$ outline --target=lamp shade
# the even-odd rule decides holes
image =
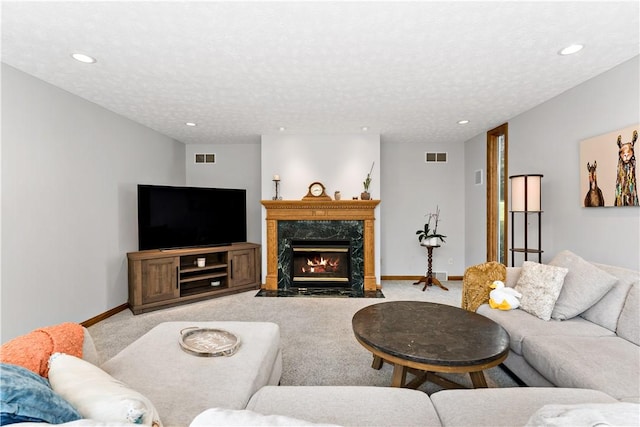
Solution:
[[[530,174],[528,175],[518,175],[510,176],[511,184],[511,210],[517,212],[541,212],[541,178],[544,176],[540,174]]]

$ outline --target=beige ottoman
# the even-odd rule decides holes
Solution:
[[[195,416],[206,409],[213,407],[244,409],[252,395],[264,385],[278,385],[282,371],[279,326],[273,323],[263,322],[166,322],[158,325],[101,366],[106,372],[148,397],[155,406],[165,426],[188,426]],[[229,357],[201,357],[188,354],[179,347],[180,330],[192,326],[223,329],[236,335],[241,343],[236,353]]]

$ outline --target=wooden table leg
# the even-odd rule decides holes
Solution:
[[[378,370],[379,370],[382,368],[384,361],[381,357],[374,355],[373,357],[372,368]]]
[[[434,247],[440,247],[438,246],[427,246],[428,260],[428,270],[426,275],[413,284],[416,285],[422,282],[425,283],[422,291],[425,291],[429,285],[430,286],[435,285],[448,292],[448,289],[442,285],[440,281],[433,277],[432,268],[432,252]]]
[[[469,372],[471,379],[474,388],[486,388],[488,387],[483,371],[477,371],[475,372]]]
[[[397,365],[399,364],[394,364],[392,382],[391,386],[394,387],[399,387],[397,388],[403,387],[406,381],[406,376],[407,370],[405,366]]]
[[[419,281],[413,283],[413,285],[417,285],[424,282],[425,283],[429,282],[428,281],[428,277],[426,276],[422,277],[418,280]]]
[[[433,277],[429,277],[429,284],[434,285],[435,285],[446,291],[448,291],[448,288],[447,288],[441,284],[441,283],[438,279]],[[423,288],[423,292],[424,291],[427,285],[428,284],[425,284],[425,288]]]

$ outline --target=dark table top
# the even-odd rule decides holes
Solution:
[[[444,366],[472,366],[492,362],[507,354],[509,347],[509,336],[505,329],[490,319],[475,313],[452,306],[426,302],[410,301],[394,301],[371,305],[360,310],[353,316],[352,325],[356,337],[373,348],[386,354],[420,363]]]

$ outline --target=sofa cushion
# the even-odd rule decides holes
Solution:
[[[0,363],[0,425],[6,425],[18,422],[41,422],[53,424],[59,424],[80,419],[81,415],[73,406],[51,388],[47,380],[26,368],[16,365]]]
[[[559,387],[584,388],[589,388],[602,391],[619,400],[633,400],[638,398],[640,394],[640,347],[618,337],[599,337],[557,336],[550,335],[546,336],[527,336],[522,345],[523,355],[528,362],[551,382]]]
[[[530,387],[553,387],[555,386],[551,383],[530,365],[528,363],[523,356],[512,351],[510,351],[508,357],[504,360],[502,365],[508,369],[513,373],[525,384]]]
[[[91,363],[70,355],[56,352],[49,360],[49,377],[52,389],[61,395],[75,407],[84,418],[92,419],[106,422],[115,422],[157,426],[161,425],[157,411],[151,402],[144,396],[128,387]]]
[[[572,252],[566,250],[557,254],[548,264],[551,265],[567,268],[568,270],[559,296],[552,311],[551,317],[558,320],[565,320],[576,316],[583,312],[592,306],[604,296],[614,285],[617,281],[617,278],[600,269]]]
[[[514,289],[523,295],[520,301],[520,308],[544,320],[550,320],[554,306],[562,288],[564,279],[568,271],[566,268],[540,264],[529,261],[524,261],[520,275]]]
[[[440,421],[427,394],[420,391],[401,388],[362,386],[268,386],[260,389],[250,400],[247,409],[264,414],[274,414],[303,419],[310,422],[336,424],[346,426],[375,426],[379,427],[390,426],[440,426]]]
[[[325,426],[330,427],[335,425],[311,423],[301,419],[294,418],[278,415],[265,415],[249,410],[233,410],[221,408],[211,408],[198,415],[190,424],[189,427],[210,427],[214,426],[235,427],[244,427],[248,426],[257,427],[286,426],[290,427],[307,426]]]
[[[230,409],[244,409],[251,396],[261,387],[279,379],[272,376],[274,370],[279,371],[280,337],[279,327],[275,323],[265,322],[218,321],[204,322],[168,322],[159,324],[102,365],[103,369],[117,379],[127,384],[150,399],[158,410],[162,421],[166,426],[187,425],[200,413],[215,406]],[[183,351],[179,344],[181,330],[193,326],[226,330],[236,335],[241,343],[236,353],[228,357],[199,357]]]
[[[594,390],[555,388],[542,388],[528,387],[526,388],[497,388],[470,390],[449,390],[439,391],[431,395],[431,400],[444,427],[453,426],[457,427],[472,426],[523,426],[538,409],[548,404],[605,403],[616,403],[615,399],[602,392]]]
[[[615,336],[614,332],[586,320],[580,317],[575,317],[565,321],[549,320],[551,321],[544,321],[522,310],[512,310],[508,311],[496,310],[491,309],[486,303],[478,308],[477,313],[489,318],[502,326],[509,333],[510,339],[510,349],[518,354],[522,354],[522,343],[527,337],[532,336],[560,335],[567,336]]]
[[[566,426],[570,425],[605,426],[623,426],[640,425],[640,404],[618,402],[616,403],[602,403],[598,404],[592,403],[563,405],[555,404],[546,405],[534,413],[526,425],[527,427],[542,426]]]
[[[618,321],[618,325],[616,330],[617,335],[637,345],[640,345],[640,302],[639,285],[634,285],[631,289],[628,294],[623,308]]]

